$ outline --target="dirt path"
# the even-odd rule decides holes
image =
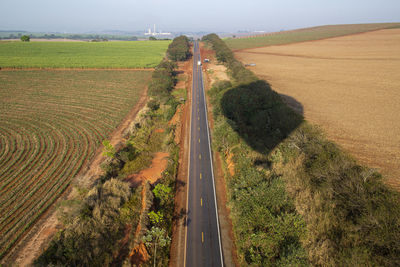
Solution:
[[[58,219],[56,206],[61,200],[71,199],[76,196],[76,192],[71,185],[55,204],[53,204],[51,208],[41,216],[41,217],[35,224],[2,261],[1,263],[7,265],[26,266],[30,266],[36,257],[45,249],[55,233],[62,227],[61,223]],[[143,92],[138,102],[125,118],[114,132],[110,136],[110,141],[113,146],[116,146],[123,141],[126,134],[137,114],[145,105],[147,101],[147,87]],[[83,168],[81,172],[74,180],[84,181],[84,184],[88,185],[92,183],[102,172],[100,165],[105,159],[102,153],[102,147],[99,147],[96,152],[95,156],[87,168]]]
[[[140,243],[132,249],[129,254],[129,257],[131,264],[138,266],[147,261],[148,261],[149,257],[148,253],[143,243]],[[141,228],[143,218],[146,207],[146,203],[147,201],[145,192],[146,188],[144,185],[143,180],[142,182],[143,188],[141,194],[142,198],[142,202],[140,214],[140,219],[134,234],[135,238],[139,235],[142,229]]]
[[[187,92],[187,98],[186,102],[183,106],[182,111],[179,118],[180,124],[177,125],[177,129],[175,133],[176,136],[180,135],[180,140],[174,140],[180,146],[179,157],[179,164],[176,185],[174,219],[172,227],[172,240],[170,252],[170,266],[182,266],[184,257],[185,231],[186,198],[187,186],[186,186],[188,174],[189,146],[189,136],[188,129],[190,129],[190,116],[191,90],[190,90],[192,82],[192,58],[182,67],[188,78],[185,83]]]

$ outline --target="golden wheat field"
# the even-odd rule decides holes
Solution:
[[[356,157],[360,162],[379,169],[386,178],[387,183],[400,189],[400,29],[390,29],[317,41],[242,50],[235,53],[236,57],[244,63],[256,63],[256,67],[251,67],[257,75],[267,80],[275,91],[293,97],[302,105],[305,118],[312,123],[320,125],[329,138],[337,143]]]

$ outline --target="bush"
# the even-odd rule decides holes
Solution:
[[[166,103],[169,107],[164,116],[167,121],[171,120],[174,115],[175,115],[177,107],[181,103],[175,99],[176,98],[170,97],[168,101]]]
[[[28,35],[22,35],[20,38],[21,41],[24,42],[29,42],[30,40],[30,36]]]
[[[124,224],[119,220],[119,209],[129,200],[131,193],[128,184],[115,179],[112,179],[92,189],[87,196],[80,217],[75,218],[72,223],[59,233],[51,243],[48,249],[35,261],[35,265],[40,266],[52,264],[54,265],[73,266],[108,266],[112,260],[112,253],[118,241],[123,235]]]
[[[159,109],[160,105],[160,103],[156,100],[153,99],[151,100],[147,103],[147,105],[151,110],[155,111]]]

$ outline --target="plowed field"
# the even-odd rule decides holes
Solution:
[[[74,176],[80,172],[92,158],[99,145],[118,125],[129,111],[133,108],[151,77],[151,71],[98,71],[92,70],[72,71],[53,71],[21,70],[19,71],[0,71],[0,258],[9,247],[13,245],[25,231],[57,198],[69,184]]]
[[[310,42],[287,45],[265,47],[238,51],[234,54],[244,63],[253,62],[257,64],[253,69],[256,74],[270,82],[274,90],[282,94],[290,96],[297,100],[303,107],[305,118],[310,121],[321,126],[327,134],[329,138],[335,141],[358,158],[361,162],[369,166],[378,168],[387,178],[388,183],[400,189],[400,47],[400,29],[392,29]]]

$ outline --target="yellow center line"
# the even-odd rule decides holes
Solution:
[[[200,127],[198,127],[198,131],[200,131]]]
[[[204,233],[202,231],[202,243],[204,243]]]
[[[198,117],[198,120],[200,120],[200,117]]]
[[[201,161],[201,154],[199,154],[199,158]]]
[[[202,203],[202,198],[200,198],[201,206],[203,206]]]
[[[202,173],[200,173],[200,179],[202,179]]]
[[[198,141],[200,144],[200,137]]]

